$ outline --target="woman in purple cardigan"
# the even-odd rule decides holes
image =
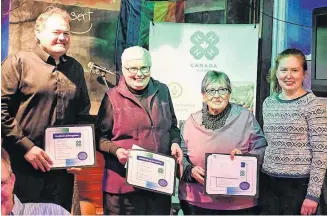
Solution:
[[[201,90],[203,97],[203,109],[191,115],[185,122],[182,135],[183,139],[182,144],[182,148],[184,153],[183,168],[183,173],[179,188],[179,197],[181,201],[181,207],[185,215],[198,214],[202,215],[221,214],[258,214],[257,199],[249,197],[223,197],[213,198],[204,194],[205,153],[228,153],[233,158],[235,154],[251,154],[259,156],[260,165],[263,157],[265,148],[267,144],[260,126],[251,112],[247,109],[229,102],[231,91],[231,85],[228,77],[224,72],[208,71],[202,82]]]

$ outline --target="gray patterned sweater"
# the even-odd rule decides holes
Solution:
[[[285,178],[297,178],[310,177],[306,198],[319,202],[321,190],[327,166],[327,118],[326,109],[315,95],[308,93],[294,100],[281,100],[277,95],[266,98],[263,104],[264,131],[268,146],[265,153],[263,167],[263,171],[270,176]]]

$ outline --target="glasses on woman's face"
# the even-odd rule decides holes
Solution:
[[[128,67],[130,68],[125,67],[125,69],[129,71],[129,73],[133,74],[137,74],[139,70],[142,74],[146,75],[150,73],[150,67],[148,66],[144,66],[139,68],[135,67]]]
[[[220,88],[218,89],[206,89],[206,93],[207,95],[212,97],[216,95],[217,92],[218,94],[218,95],[222,96],[226,96],[229,92],[230,94],[230,90],[227,88]]]

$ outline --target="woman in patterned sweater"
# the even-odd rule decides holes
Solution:
[[[310,215],[315,213],[316,211],[326,170],[327,158],[327,120],[326,109],[315,95],[306,91],[303,86],[304,79],[307,68],[307,63],[304,54],[300,51],[296,49],[288,49],[279,54],[275,62],[275,66],[271,71],[270,78],[273,88],[273,94],[264,101],[263,107],[264,131],[268,144],[265,153],[263,167],[264,178],[262,182],[266,184],[262,193],[262,214],[276,215],[285,214],[293,215],[298,214]]]

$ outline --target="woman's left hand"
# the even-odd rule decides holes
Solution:
[[[242,153],[239,149],[235,148],[236,149],[233,149],[230,155],[231,160],[233,160],[236,153],[237,154],[242,154]]]
[[[301,210],[301,214],[304,215],[311,215],[315,214],[315,213],[317,209],[318,203],[314,201],[309,199],[305,199],[302,205]]]
[[[183,159],[183,152],[180,147],[177,143],[173,143],[171,147],[171,155],[176,158],[178,164],[182,164],[181,163]]]

